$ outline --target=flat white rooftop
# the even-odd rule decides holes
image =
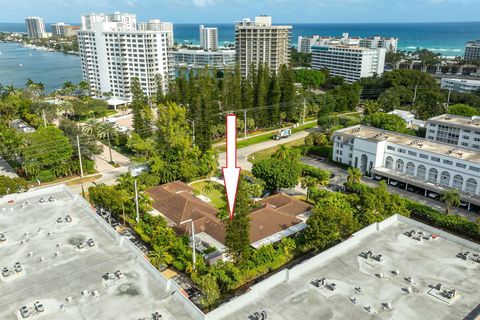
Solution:
[[[480,252],[480,246],[475,244],[403,217],[394,216],[382,222],[363,229],[344,242],[288,270],[283,270],[254,286],[245,294],[236,298],[229,303],[208,314],[209,319],[226,320],[245,320],[256,312],[266,311],[269,319],[394,319],[398,320],[427,319],[467,319],[466,317],[480,311],[480,263],[476,261]],[[450,300],[443,295],[443,290],[456,290],[456,297]],[[433,234],[439,234],[437,239],[416,241],[415,236],[427,237]],[[323,285],[316,286],[311,283],[325,277],[327,286]],[[457,254],[470,250],[470,256],[466,261]],[[369,258],[362,257],[360,253],[370,251],[374,254]],[[404,233],[414,229],[416,233],[412,238]],[[383,261],[379,262],[372,257],[382,254]],[[441,292],[435,288],[439,283],[443,284]],[[335,291],[328,288],[330,284],[335,284]],[[423,231],[423,236],[418,234]]]
[[[355,137],[367,140],[380,142],[381,141],[386,141],[391,143],[416,149],[420,152],[425,151],[451,157],[456,159],[480,163],[480,153],[475,151],[455,146],[448,145],[414,136],[397,133],[377,128],[360,125],[356,125],[335,131],[332,137],[339,136],[344,136]]]
[[[195,319],[190,313],[192,307],[181,295],[176,284],[163,278],[131,243],[116,233],[96,215],[83,198],[73,195],[63,186],[57,186],[5,197],[0,200],[0,233],[4,234],[6,241],[0,242],[0,268],[13,268],[16,262],[21,262],[22,272],[12,270],[11,275],[5,277],[0,273],[0,320],[22,319],[19,310],[23,305],[32,310],[35,302],[40,300],[46,311],[32,315],[27,319],[130,319],[151,318],[152,313],[157,312],[162,315],[162,319]],[[123,273],[124,279],[117,278],[106,281],[101,277],[108,273],[113,273],[118,270]],[[80,249],[76,246],[85,242],[92,238],[96,246]],[[64,221],[67,215],[71,216],[71,222]],[[54,197],[55,201],[48,202],[50,196]],[[44,198],[45,203],[39,203],[39,198]]]
[[[427,122],[431,122],[439,124],[449,125],[457,127],[475,130],[480,132],[480,117],[478,116],[467,117],[463,116],[453,115],[448,114],[444,114],[428,119]]]

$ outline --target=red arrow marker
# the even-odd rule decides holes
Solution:
[[[236,133],[236,115],[227,115],[226,123],[227,135],[227,140],[226,144],[227,148],[226,153],[226,167],[222,168],[224,180],[225,189],[230,213],[230,219],[234,218],[233,217],[238,185],[240,174],[241,168],[237,167]]]

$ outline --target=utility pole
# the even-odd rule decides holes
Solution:
[[[47,125],[45,113],[44,109],[42,109],[42,116],[45,128],[46,126],[47,128]]]
[[[192,257],[193,259],[193,267],[192,265],[193,270],[195,270],[196,260],[196,251],[195,238],[194,223],[193,219],[191,219],[191,223],[192,237],[192,249],[193,253]]]
[[[244,140],[247,140],[247,111],[248,110],[244,109]]]
[[[446,106],[448,109],[449,106],[451,94],[451,89],[449,89],[448,94],[447,100],[447,104]]]
[[[140,219],[139,214],[139,210],[138,195],[137,180],[136,177],[134,181],[135,197],[136,215],[136,222],[139,223]]]
[[[306,98],[304,98],[303,105],[303,120],[302,124],[304,124],[306,121]]]
[[[414,93],[413,102],[411,103],[415,103],[417,95],[417,91],[418,85],[415,85]]]
[[[80,168],[81,178],[83,178],[84,177],[83,172],[82,160],[81,153],[80,144],[79,135],[77,135],[77,142],[78,152]]]

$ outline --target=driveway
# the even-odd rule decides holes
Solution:
[[[317,158],[309,157],[303,157],[301,161],[306,164],[322,169],[328,170],[337,175],[332,180],[333,184],[341,185],[347,181],[348,174],[346,170],[326,161]],[[403,197],[423,204],[433,208],[441,212],[445,212],[445,203],[438,201],[389,185],[387,185],[388,191],[392,194],[397,194]],[[458,208],[454,208],[453,212],[459,215],[474,221],[480,217],[478,213],[465,210]],[[379,182],[371,179],[367,177],[363,177],[361,182],[371,187],[378,187]]]

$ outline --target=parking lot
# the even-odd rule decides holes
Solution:
[[[428,193],[425,197],[425,192],[413,186],[409,189],[405,190],[405,184],[398,182],[397,183],[393,185],[391,183],[388,186],[389,193],[390,192],[423,204],[436,209],[441,212],[445,212],[445,204],[439,200],[439,195],[432,192]],[[335,176],[331,181],[330,190],[334,191],[338,191],[338,187],[342,186],[347,181],[348,173],[346,170],[341,167],[322,159],[313,157],[304,157],[300,160],[304,163],[321,169],[328,170],[335,174]],[[472,205],[470,211],[465,210],[464,207],[455,207],[451,210],[454,213],[474,221],[480,217],[480,208]],[[371,187],[378,187],[379,180],[363,177],[361,182]]]

